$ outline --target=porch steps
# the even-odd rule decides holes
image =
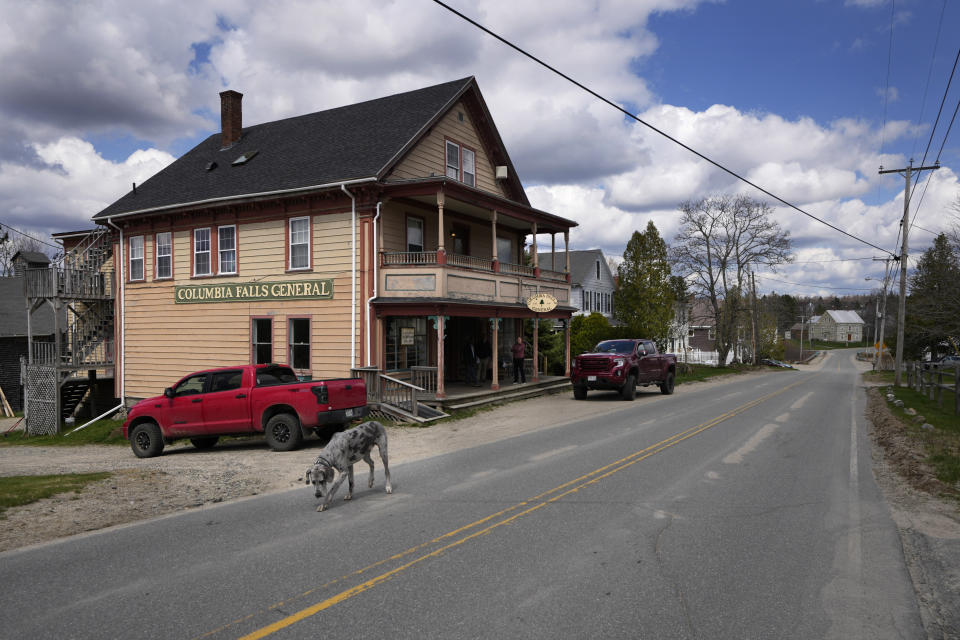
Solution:
[[[402,421],[412,421],[423,424],[448,416],[448,414],[443,411],[420,402],[417,403],[417,413],[415,414],[411,411],[409,405],[406,407],[402,407],[395,405],[381,402],[376,410],[394,417],[394,419],[398,418]]]
[[[564,380],[553,380],[536,383],[530,383],[518,386],[516,390],[509,389],[505,391],[503,386],[500,391],[492,391],[480,392],[466,396],[461,396],[453,400],[456,404],[441,402],[442,409],[452,411],[467,409],[502,402],[525,399],[561,392],[568,391],[572,389],[569,379]]]

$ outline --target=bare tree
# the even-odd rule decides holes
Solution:
[[[4,227],[0,227],[0,277],[6,277],[14,275],[12,259],[18,252],[25,251],[45,253],[44,248],[44,244],[41,239],[29,234],[25,234],[15,233]]]
[[[791,261],[789,233],[771,219],[771,206],[744,196],[719,195],[679,204],[681,225],[673,245],[671,258],[678,273],[686,278],[693,293],[706,299],[712,309],[719,363],[725,363],[730,350],[736,345],[739,326],[742,320],[744,295],[747,290],[749,272],[760,267],[773,267]]]

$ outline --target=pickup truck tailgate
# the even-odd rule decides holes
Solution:
[[[321,406],[319,410],[335,410],[365,406],[367,402],[366,388],[362,379],[353,378],[351,379],[333,379],[321,381],[311,386],[311,391],[316,395]]]

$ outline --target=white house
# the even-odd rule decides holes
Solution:
[[[601,250],[593,249],[591,250],[569,251],[571,284],[570,304],[577,309],[573,315],[589,315],[594,312],[603,314],[612,324],[613,320],[614,296],[616,285],[614,277]],[[562,253],[538,253],[538,263],[542,268],[555,270],[562,269],[566,256]]]

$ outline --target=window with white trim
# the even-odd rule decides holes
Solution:
[[[424,221],[420,218],[411,216],[406,218],[407,252],[420,252],[424,251]]]
[[[194,262],[194,276],[200,276],[211,275],[212,271],[211,254],[211,232],[210,228],[199,228],[194,230],[194,244],[193,248]]]
[[[289,363],[292,368],[300,370],[310,370],[310,318],[290,318],[288,321],[288,341],[289,351],[288,353]]]
[[[236,225],[218,226],[218,251],[219,255],[218,268],[218,273],[223,274],[235,274],[237,271],[236,248]]]
[[[454,142],[446,141],[446,177],[458,180],[460,179],[460,146]]]
[[[290,218],[289,225],[289,269],[293,270],[298,269],[308,269],[310,265],[310,217]]]
[[[470,186],[475,186],[476,182],[475,157],[475,152],[466,148],[462,148],[462,163],[463,165],[461,181]]]
[[[129,280],[144,280],[144,236],[132,236],[129,240]]]
[[[156,246],[156,256],[155,279],[163,279],[172,277],[172,232],[162,232],[156,234],[155,238]]]

